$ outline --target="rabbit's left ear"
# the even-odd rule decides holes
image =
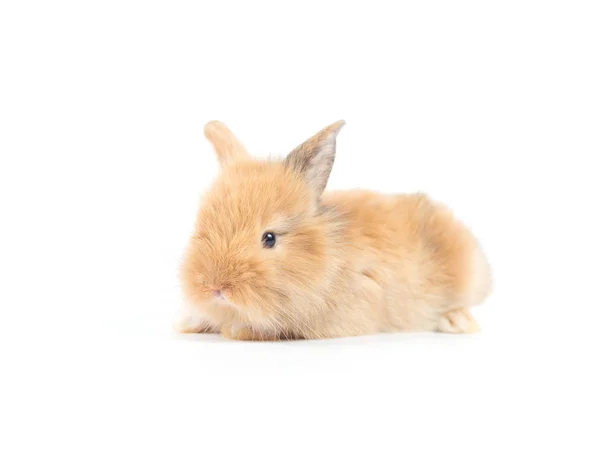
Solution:
[[[336,150],[336,139],[337,135],[345,123],[342,119],[325,128],[296,148],[287,156],[284,162],[286,166],[301,174],[312,188],[317,196],[321,195],[325,188],[334,162]]]
[[[221,166],[223,167],[234,162],[249,159],[250,157],[246,149],[236,136],[234,135],[224,123],[217,121],[211,121],[206,124],[204,130],[205,136],[213,145]]]

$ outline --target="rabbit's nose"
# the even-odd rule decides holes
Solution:
[[[223,300],[224,298],[223,292],[222,289],[211,289],[212,294],[213,298]]]

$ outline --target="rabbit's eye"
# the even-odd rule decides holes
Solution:
[[[264,247],[267,248],[272,248],[275,246],[276,242],[276,235],[272,232],[265,232],[262,237],[262,242]]]

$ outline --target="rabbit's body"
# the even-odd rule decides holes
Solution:
[[[349,302],[343,307],[357,306],[354,324],[339,324],[338,332],[370,333],[415,330],[471,331],[476,327],[468,312],[470,306],[481,303],[489,291],[489,269],[479,246],[474,237],[446,208],[434,203],[424,195],[383,195],[366,191],[342,191],[323,195],[323,204],[333,209],[345,221],[341,236],[343,246],[343,264],[338,291],[332,299]],[[347,321],[348,318],[333,317],[333,321]]]
[[[221,332],[229,338],[262,340],[296,338],[328,338],[400,331],[472,332],[478,328],[470,313],[470,307],[481,303],[490,291],[490,270],[479,245],[467,228],[455,219],[449,210],[422,195],[384,195],[367,191],[341,191],[322,194],[334,158],[326,154],[335,150],[335,134],[342,124],[332,125],[298,148],[283,162],[262,162],[249,159],[241,145],[223,125],[214,123],[207,126],[207,135],[215,145],[223,166],[223,173],[205,199],[182,269],[184,289],[190,306],[181,330],[195,332],[206,331]],[[273,246],[266,242],[263,232],[277,238]]]

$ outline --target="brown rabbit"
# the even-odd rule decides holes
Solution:
[[[320,132],[295,149],[282,161],[261,161],[252,159],[237,138],[221,122],[209,122],[204,133],[214,146],[223,171],[204,199],[181,271],[183,286],[187,301],[186,312],[179,324],[180,332],[219,332],[227,338],[247,340],[316,339],[404,331],[434,331],[464,333],[477,331],[479,327],[471,315],[470,306],[480,304],[490,292],[491,278],[488,263],[477,241],[465,226],[455,219],[449,210],[422,195],[386,195],[360,190],[323,193],[335,159],[336,137],[344,122],[338,121]]]

